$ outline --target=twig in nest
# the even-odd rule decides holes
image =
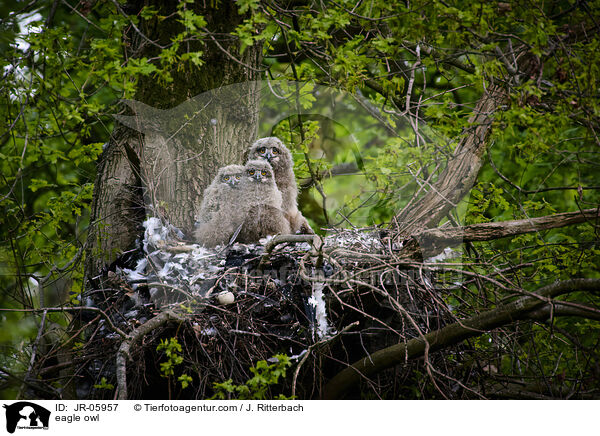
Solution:
[[[107,324],[110,329],[118,334],[123,338],[127,338],[129,336],[123,331],[115,326],[113,322],[107,313],[100,309],[95,307],[85,306],[80,307],[48,307],[37,309],[10,309],[0,308],[0,311],[15,312],[30,312],[35,313],[42,312],[46,313],[55,312],[78,312],[85,311],[94,312],[100,314]]]
[[[261,258],[259,264],[259,268],[263,266],[269,259],[271,254],[275,248],[277,246],[284,243],[300,243],[304,242],[309,243],[318,251],[323,247],[323,241],[321,237],[317,235],[277,235],[267,242],[265,246],[265,252]]]
[[[230,329],[229,332],[231,333],[240,334],[249,335],[257,337],[261,337],[261,334],[253,332],[245,331],[234,329]]]
[[[295,395],[297,379],[299,373],[302,366],[308,358],[311,353],[314,349],[319,348],[335,340],[342,334],[346,332],[352,328],[359,325],[360,321],[355,321],[345,327],[333,336],[329,338],[324,339],[308,347],[307,351],[302,358],[298,364],[294,373],[292,385],[292,397],[296,396]]]
[[[167,310],[152,318],[133,331],[121,344],[118,351],[116,360],[117,382],[117,399],[122,400],[128,399],[127,386],[127,377],[126,372],[127,364],[127,360],[131,359],[130,350],[132,344],[142,339],[147,334],[169,321],[174,320],[183,321],[182,317],[171,310]]]

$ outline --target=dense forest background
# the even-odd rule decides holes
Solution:
[[[189,228],[196,204],[217,167],[241,160],[243,152],[258,136],[279,135],[293,149],[300,207],[319,235],[331,235],[334,229],[379,229],[383,249],[346,258],[359,259],[347,268],[409,271],[413,281],[405,288],[416,308],[407,310],[397,300],[386,303],[397,316],[388,316],[369,309],[374,303],[345,298],[389,292],[384,284],[346,280],[343,296],[334,277],[323,292],[370,326],[355,335],[353,319],[341,316],[336,340],[343,345],[316,343],[308,351],[315,387],[294,390],[310,365],[279,356],[292,371],[249,360],[264,369],[250,374],[278,374],[259,395],[341,398],[355,383],[354,398],[598,398],[600,395],[600,1],[0,1],[0,395],[4,398],[68,398],[68,386],[78,382],[79,371],[64,371],[93,359],[85,347],[92,320],[79,317],[94,279],[133,247],[149,206],[134,202],[151,180],[144,177],[144,159],[163,160],[150,138],[116,121],[115,115],[136,115],[125,101],[138,101],[158,110],[173,110],[198,95],[239,83],[238,91],[254,97],[239,100],[250,116],[224,116],[218,142],[177,170],[186,175],[181,183],[194,186],[172,200],[157,191],[155,207],[172,201],[165,213],[182,229]],[[288,91],[300,112],[276,121],[268,107],[261,108],[255,86],[276,94]],[[168,395],[176,388],[226,382],[226,378],[199,381],[189,365],[187,372],[162,373],[169,380]],[[153,346],[157,361],[183,352],[171,333]],[[117,380],[97,379],[93,384],[113,397]],[[206,146],[211,130],[199,127],[193,136]],[[181,141],[174,146],[193,154],[196,146]],[[443,322],[429,324],[430,315],[441,311]],[[412,336],[399,333],[399,325],[412,325]],[[385,331],[386,340],[366,340]]]

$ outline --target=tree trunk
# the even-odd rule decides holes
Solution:
[[[486,149],[487,138],[491,130],[493,114],[506,102],[507,92],[503,84],[490,86],[477,103],[472,115],[469,120],[469,128],[464,133],[452,157],[444,170],[428,192],[421,198],[412,200],[394,219],[394,224],[401,235],[408,236],[428,228],[435,227],[444,216],[461,201],[464,196],[469,192],[474,184],[482,164],[482,158]]]
[[[138,125],[138,132],[118,123],[99,164],[92,207],[92,223],[88,234],[86,258],[86,288],[90,288],[92,279],[128,250],[134,248],[136,239],[140,236],[141,224],[148,213],[165,217],[187,235],[191,234],[196,210],[200,203],[203,191],[221,166],[241,162],[247,146],[255,139],[258,119],[258,92],[254,92],[263,47],[259,44],[246,48],[243,54],[239,54],[237,38],[232,37],[217,44],[207,37],[204,41],[193,41],[184,46],[187,51],[202,51],[203,66],[197,67],[190,63],[178,64],[170,71],[174,81],[163,85],[150,75],[139,79],[135,101],[127,102],[137,116],[129,118],[128,126]],[[139,29],[146,37],[131,28],[124,35],[129,57],[154,57],[160,55],[160,48],[149,41],[165,47],[183,29],[176,15],[160,22],[156,19],[141,22]],[[189,5],[196,13],[204,16],[209,31],[221,35],[230,33],[246,17],[239,14],[235,2],[228,0],[211,7],[202,2]],[[168,2],[155,1],[153,5],[163,17],[173,14],[175,5]],[[217,91],[217,99],[206,96],[185,102],[192,97],[234,83],[243,83],[238,86]],[[135,16],[145,4],[137,1],[128,12]],[[213,105],[207,109],[207,101]]]

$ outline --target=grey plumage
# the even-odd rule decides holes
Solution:
[[[249,149],[248,160],[261,159],[267,161],[272,167],[277,187],[281,193],[282,197],[282,204],[281,208],[289,223],[292,232],[310,233],[314,233],[308,222],[298,209],[297,204],[297,200],[298,190],[293,169],[293,162],[291,153],[278,137],[266,137],[258,140],[253,143]]]
[[[274,207],[281,208],[282,204],[282,194],[277,188],[272,167],[267,161],[256,159],[247,162],[244,168],[243,179],[245,203],[249,205],[266,204]]]
[[[195,234],[196,241],[207,247],[212,247],[226,243],[237,228],[243,221],[243,217],[239,219],[239,214],[237,206],[243,196],[244,166],[238,165],[231,165],[220,168],[210,185],[206,188],[197,219]]]
[[[237,242],[252,243],[269,235],[290,233],[290,225],[281,209],[282,197],[275,182],[273,171],[269,163],[263,160],[250,160],[245,167],[245,173],[242,179],[242,203],[238,206],[241,213],[245,213],[242,228],[237,238]]]
[[[290,224],[281,210],[282,200],[281,194],[276,185],[272,169],[269,163],[264,160],[249,161],[245,166],[233,165],[221,168],[209,187],[205,191],[199,214],[195,237],[196,241],[207,247],[213,247],[227,243],[241,225],[241,229],[235,241],[245,243],[253,243],[266,236],[282,233],[290,233]]]

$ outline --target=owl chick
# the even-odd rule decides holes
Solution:
[[[282,196],[276,185],[273,171],[269,163],[263,160],[250,160],[245,167],[245,172],[242,178],[242,203],[238,205],[240,212],[244,213],[244,223],[237,238],[237,242],[248,243],[255,242],[269,235],[290,233],[291,229],[289,222],[281,209],[282,201]]]
[[[195,240],[207,247],[213,247],[227,242],[239,225],[243,222],[243,218],[235,219],[237,215],[238,204],[241,200],[243,176],[245,169],[242,165],[230,165],[220,168],[210,185],[206,188],[198,216],[198,220],[195,232]]]
[[[281,208],[283,200],[282,195],[277,187],[272,167],[267,161],[257,159],[246,162],[243,175],[244,197],[249,205],[266,204],[274,207]]]
[[[255,141],[250,147],[248,155],[248,160],[259,159],[263,159],[269,162],[273,170],[277,187],[282,195],[282,209],[290,224],[292,232],[309,233],[314,233],[308,222],[298,209],[297,204],[297,200],[298,190],[293,169],[293,162],[291,153],[278,137],[266,137]]]

